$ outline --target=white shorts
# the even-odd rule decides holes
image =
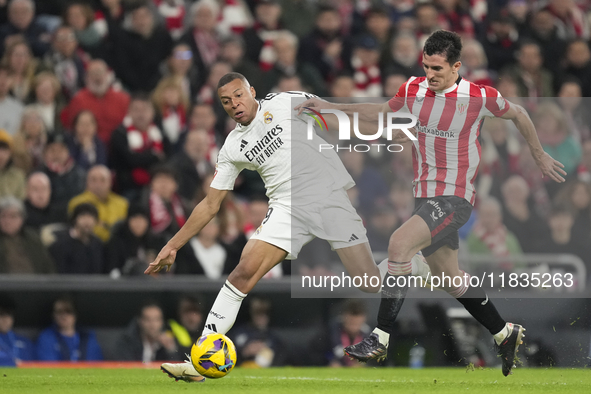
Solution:
[[[344,248],[367,242],[366,230],[360,217],[351,203],[345,189],[340,189],[333,192],[326,200],[303,207],[291,207],[278,203],[271,203],[265,219],[251,238],[261,240],[278,247],[288,252],[287,259],[291,260],[296,259],[302,247],[316,237],[328,241],[333,250]]]

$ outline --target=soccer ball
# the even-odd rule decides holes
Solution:
[[[199,374],[208,378],[221,378],[227,375],[234,367],[236,363],[236,350],[232,341],[225,335],[217,333],[210,334],[201,336],[193,346],[191,350],[191,360],[194,367]]]

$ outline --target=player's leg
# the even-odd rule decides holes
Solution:
[[[393,233],[390,240],[388,252],[388,261],[380,263],[380,271],[386,271],[383,280],[382,293],[378,315],[378,325],[370,335],[359,343],[344,348],[345,353],[351,357],[363,362],[373,359],[381,359],[386,358],[390,335],[394,329],[396,319],[402,306],[408,290],[409,279],[413,272],[413,265],[419,267],[424,264],[421,256],[416,253],[431,243],[431,234],[428,226],[421,217],[414,215]]]
[[[368,242],[364,242],[356,245],[343,248],[335,249],[348,273],[352,277],[362,277],[366,276],[367,278],[359,289],[365,292],[376,293],[380,291],[381,287],[381,277],[380,272],[373,258],[370,246]],[[379,278],[376,280],[371,280],[372,277]]]
[[[250,239],[244,249],[239,264],[231,273],[219,293],[207,317],[203,335],[215,332],[223,334],[227,333],[233,325],[241,305],[242,301],[258,281],[277,264],[284,260],[287,254],[285,250],[261,240]],[[176,380],[183,380],[189,382],[201,382],[206,379],[198,373],[189,360],[183,363],[163,363],[160,369]]]
[[[219,293],[207,317],[203,334],[215,332],[223,334],[230,330],[234,323],[242,301],[260,279],[277,264],[284,260],[287,255],[286,251],[276,246],[261,240],[255,239],[249,240],[242,253],[239,264],[231,273]]]
[[[525,329],[519,325],[506,322],[500,315],[492,302],[482,288],[470,286],[470,275],[459,269],[458,256],[458,249],[453,249],[446,245],[440,248],[432,254],[426,257],[433,275],[442,278],[446,276],[453,278],[458,276],[462,278],[461,284],[457,287],[447,281],[442,288],[459,301],[473,317],[487,329],[494,337],[499,354],[502,360],[503,373],[506,377],[511,371],[518,348],[522,341]],[[461,283],[457,279],[456,284]]]

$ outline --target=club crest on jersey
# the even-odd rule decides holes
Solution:
[[[271,123],[273,119],[273,115],[268,111],[264,113],[264,120],[265,124],[269,124]]]
[[[463,115],[465,113],[468,106],[468,104],[464,103],[458,103],[457,105],[457,109],[459,113]]]

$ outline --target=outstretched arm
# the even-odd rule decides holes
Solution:
[[[144,272],[146,274],[156,273],[166,266],[167,272],[174,262],[178,250],[183,246],[205,226],[216,214],[219,211],[221,203],[228,191],[226,190],[218,190],[210,187],[208,194],[194,209],[188,220],[183,226],[169,241],[162,249],[155,259]]]
[[[536,132],[534,125],[527,112],[522,106],[510,102],[510,109],[500,118],[512,120],[515,125],[527,142],[531,153],[537,165],[542,172],[543,176],[548,176],[553,180],[560,183],[566,181],[561,175],[567,175],[563,169],[565,165],[554,159],[547,153],[543,149]]]

